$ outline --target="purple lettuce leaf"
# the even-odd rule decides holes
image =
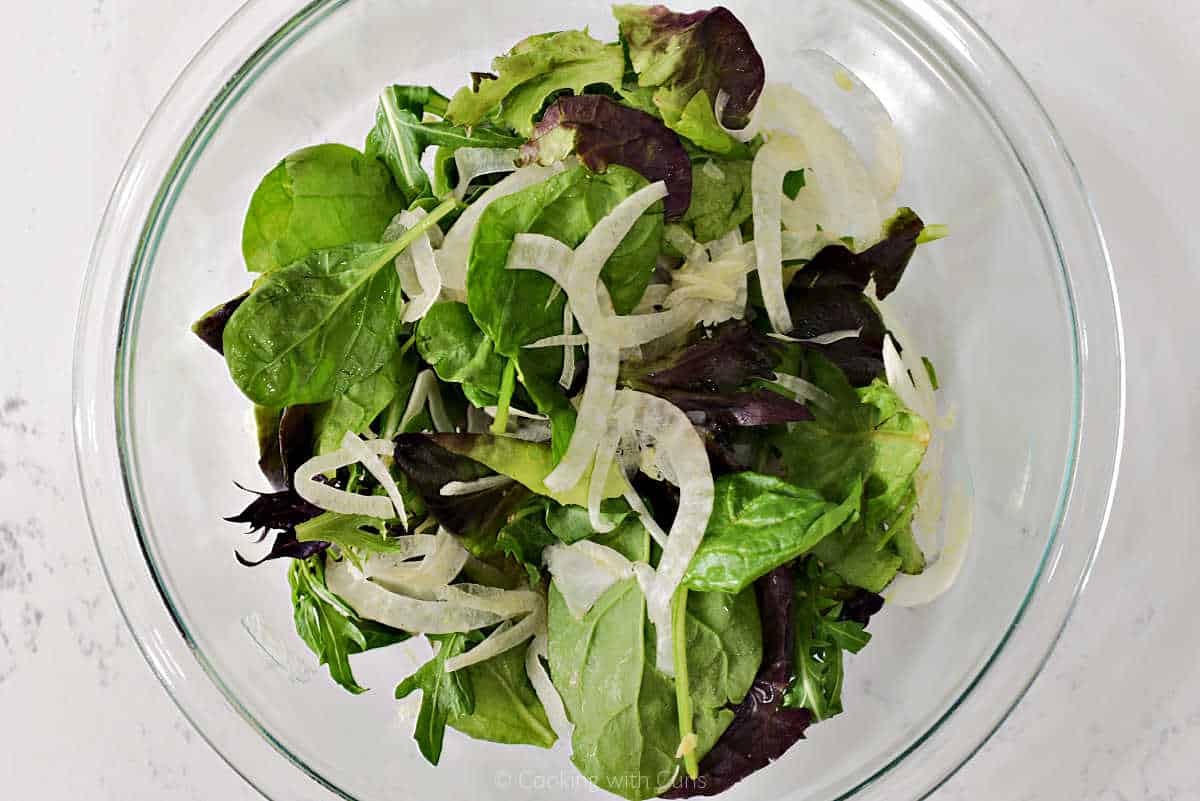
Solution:
[[[781,756],[803,737],[812,720],[809,710],[784,708],[783,702],[794,673],[794,631],[792,617],[795,581],[792,570],[786,566],[775,569],[755,583],[763,627],[763,663],[747,696],[734,709],[734,720],[700,763],[700,774],[695,780],[685,778],[661,797],[680,798],[718,795]]]
[[[323,510],[307,502],[291,488],[277,492],[269,493],[255,493],[255,498],[240,514],[226,518],[227,522],[249,524],[248,536],[258,534],[260,541],[273,531],[278,533],[269,553],[257,561],[250,561],[235,552],[237,560],[244,566],[253,567],[267,561],[280,558],[303,559],[326,550],[330,543],[317,541],[299,542],[296,536],[295,527],[322,514]]]
[[[733,393],[759,379],[774,379],[774,369],[779,360],[779,346],[744,321],[730,321],[714,328],[710,336],[693,341],[688,346],[642,368],[626,377],[630,384],[641,390],[657,394],[670,390],[677,391],[728,394]]]
[[[210,310],[206,314],[193,324],[192,330],[202,341],[219,354],[224,354],[223,336],[226,325],[233,314],[251,293],[247,291],[233,299]]]
[[[801,339],[810,339],[838,331],[859,330],[859,336],[840,340],[827,345],[805,344],[806,348],[817,351],[840,368],[852,385],[857,387],[866,386],[885,373],[882,355],[882,348],[886,329],[877,309],[870,299],[856,288],[844,286],[820,286],[807,288],[794,282],[787,292],[787,300],[795,327],[788,335]]]
[[[448,482],[468,482],[496,474],[493,470],[472,459],[449,450],[437,441],[455,437],[468,437],[472,435],[445,435],[401,434],[396,439],[395,462],[423,501],[427,510],[443,528],[463,538],[464,545],[477,556],[487,556],[497,551],[496,536],[511,515],[530,494],[521,484],[513,483],[461,496],[443,496],[440,491]]]
[[[692,189],[691,162],[678,136],[653,115],[621,104],[603,95],[562,96],[549,107],[527,143],[521,149],[521,163],[552,163],[574,152],[592,172],[604,173],[610,164],[618,164],[634,170],[651,182],[665,181],[669,194],[665,201],[665,212],[668,219],[680,218],[689,208]]]
[[[896,289],[915,251],[919,237],[925,227],[920,217],[910,209],[902,208],[885,225],[885,236],[881,241],[858,254],[843,245],[831,245],[824,248],[796,277],[792,282],[803,287],[849,287],[862,291],[874,279],[876,296],[883,300]]]
[[[721,113],[721,121],[727,128],[744,129],[762,92],[765,81],[765,66],[746,28],[733,13],[723,7],[691,13],[675,13],[663,6],[627,6],[613,8],[640,87],[660,87],[653,99],[669,124],[677,121],[692,98],[703,91],[713,103],[722,92],[728,99]]]

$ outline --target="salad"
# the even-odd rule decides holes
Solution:
[[[604,42],[582,29],[540,34],[523,40],[449,97],[426,85],[385,87],[363,149],[326,143],[289,154],[263,178],[250,201],[241,242],[251,288],[201,317],[192,330],[224,357],[235,385],[254,404],[263,473],[273,486],[228,520],[249,526],[260,554],[236,556],[246,566],[287,559],[296,630],[339,685],[358,694],[351,656],[423,636],[433,655],[413,675],[398,675],[395,697],[417,703],[413,736],[429,763],[440,761],[447,726],[473,738],[549,749],[561,740],[580,771],[599,787],[630,799],[718,794],[783,755],[815,724],[841,713],[845,657],[869,645],[868,622],[886,605],[931,602],[952,583],[962,563],[969,521],[962,497],[941,489],[942,413],[935,370],[886,304],[917,248],[947,233],[892,201],[902,177],[899,144],[886,109],[858,78],[822,52],[805,53],[792,85],[768,83],[762,60],[743,24],[726,8],[683,14],[660,7],[616,6],[619,41]]]

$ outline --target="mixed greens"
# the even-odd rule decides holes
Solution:
[[[620,40],[606,43],[581,30],[535,35],[519,43],[450,98],[425,85],[385,88],[363,150],[327,143],[290,154],[264,177],[251,199],[241,244],[252,287],[197,321],[194,332],[224,356],[234,383],[254,405],[263,473],[273,486],[234,518],[265,544],[249,565],[287,558],[297,632],[341,687],[360,694],[350,656],[424,635],[434,655],[395,688],[396,699],[421,697],[414,735],[422,755],[437,764],[448,726],[474,738],[546,748],[569,739],[574,763],[597,786],[630,799],[717,794],[782,755],[815,723],[841,713],[845,658],[869,644],[868,623],[885,602],[927,602],[949,586],[962,562],[964,524],[937,546],[943,518],[936,377],[882,300],[896,289],[916,248],[945,234],[891,201],[900,180],[899,149],[885,109],[864,85],[826,55],[809,53],[808,93],[772,83],[745,27],[725,8],[682,15],[660,7],[617,6]],[[830,97],[874,125],[869,152],[858,150],[832,119]]]

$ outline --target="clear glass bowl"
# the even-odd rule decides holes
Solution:
[[[439,769],[423,763],[390,695],[412,657],[389,649],[363,656],[356,669],[373,692],[354,698],[330,683],[294,634],[283,565],[245,570],[232,559],[240,531],[220,520],[247,501],[232,481],[260,487],[246,406],[217,358],[187,331],[191,320],[248,285],[239,250],[243,210],[259,178],[286,152],[319,141],[362,142],[380,88],[395,81],[454,87],[523,35],[547,28],[590,25],[601,36],[615,32],[606,3],[539,0],[495,6],[464,0],[319,0],[296,12],[292,0],[251,0],[198,54],[153,117],[116,188],[96,243],[77,333],[75,404],[78,461],[94,532],[111,584],[139,646],[185,715],[238,772],[271,799],[557,799],[583,792],[566,752],[489,745],[451,734]],[[976,526],[969,558],[956,588],[934,605],[915,610],[889,609],[874,623],[875,642],[847,666],[846,714],[813,729],[808,740],[728,794],[734,799],[911,801],[929,794],[975,752],[1015,705],[1045,662],[1086,580],[1106,522],[1119,459],[1124,389],[1119,313],[1104,244],[1079,179],[1050,122],[1010,63],[958,8],[940,0],[747,0],[729,3],[754,34],[773,78],[785,80],[799,50],[823,48],[856,72],[879,94],[896,119],[907,165],[899,200],[952,229],[952,238],[921,251],[896,299],[934,360],[959,421],[948,443],[950,481],[971,482]]]

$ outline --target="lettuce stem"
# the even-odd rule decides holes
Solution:
[[[687,743],[688,739],[694,739],[694,717],[692,701],[690,696],[686,652],[686,628],[688,587],[681,586],[674,597],[672,612],[672,633],[680,739],[683,750],[684,768],[690,779],[696,779],[700,774],[694,746]]]
[[[507,432],[510,405],[514,393],[515,387],[516,359],[510,359],[505,366],[501,383],[496,414],[490,430],[493,434],[502,435]]]

